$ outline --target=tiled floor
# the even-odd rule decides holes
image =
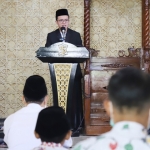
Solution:
[[[72,137],[73,141],[73,146],[79,142],[91,137],[93,136],[80,136],[78,137]]]

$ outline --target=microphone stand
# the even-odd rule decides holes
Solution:
[[[65,30],[62,30],[62,37],[64,43],[65,41]]]
[[[65,42],[66,35],[66,31],[65,27],[61,27],[61,30],[62,42]]]

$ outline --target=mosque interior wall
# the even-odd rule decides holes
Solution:
[[[56,29],[57,27],[55,23],[55,11],[60,8],[67,8],[69,12],[70,16],[70,28],[79,32],[83,40],[84,30],[83,26],[84,24],[84,1],[82,0],[35,0],[0,0],[0,118],[6,117],[17,110],[23,107],[22,98],[22,92],[26,78],[27,78],[31,75],[36,74],[43,76],[46,81],[48,89],[49,99],[49,105],[52,105],[52,91],[49,71],[48,64],[42,62],[35,57],[35,52],[39,47],[43,47],[45,45],[47,33],[52,31]],[[118,57],[118,50],[127,50],[129,46],[141,47],[141,0],[91,0],[91,18],[90,43],[90,47],[100,51],[98,57]]]

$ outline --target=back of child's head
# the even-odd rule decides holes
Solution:
[[[71,129],[69,121],[63,109],[63,108],[56,106],[52,106],[44,109],[39,113],[35,129],[35,132],[38,133],[39,137],[40,137],[42,142],[48,142],[61,143],[64,139],[66,135],[70,130]]]
[[[109,82],[108,89],[109,93],[109,97],[112,102],[115,106],[121,110],[124,108],[130,109],[135,108],[139,111],[138,112],[142,110],[150,105],[150,75],[145,73],[138,69],[132,67],[128,67],[120,70],[112,76]]]
[[[25,98],[26,102],[32,102],[41,104],[44,100],[44,99],[47,94],[47,89],[46,84],[44,78],[38,75],[33,75],[29,77],[26,80],[23,91],[23,94]]]

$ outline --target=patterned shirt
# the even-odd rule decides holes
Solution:
[[[147,130],[140,124],[135,122],[123,121],[115,124],[111,131],[108,132],[99,136],[93,137],[90,138],[77,144],[73,149],[74,150],[150,150],[150,145],[148,144],[147,137]]]
[[[49,143],[43,142],[39,147],[32,149],[35,150],[68,150],[66,148],[62,147],[63,146],[59,143]]]

